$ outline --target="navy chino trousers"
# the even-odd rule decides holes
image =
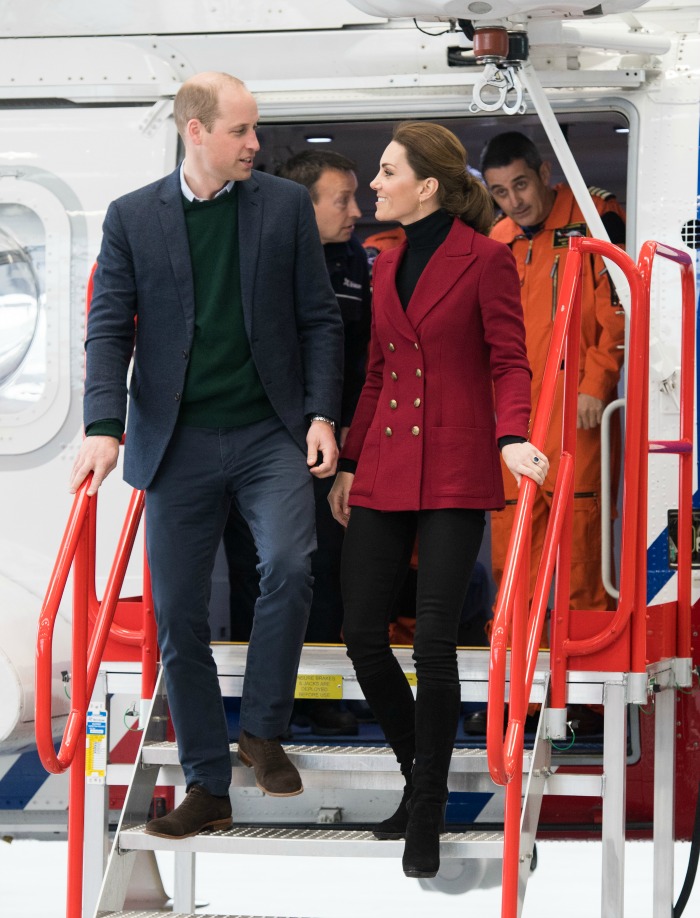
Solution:
[[[226,794],[231,778],[228,733],[216,668],[210,646],[209,605],[212,571],[231,503],[235,503],[252,531],[260,561],[261,587],[248,651],[240,717],[241,728],[259,737],[272,738],[286,731],[291,714],[297,671],[312,598],[311,556],[316,546],[312,479],[303,453],[276,416],[245,427],[224,429],[177,427],[146,498],[146,538],[159,640],[169,703],[187,786],[200,783],[216,796]]]

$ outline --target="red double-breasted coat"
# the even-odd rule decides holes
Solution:
[[[505,434],[527,437],[530,417],[530,370],[527,358],[519,281],[513,257],[507,246],[484,237],[456,218],[444,243],[438,247],[421,276],[405,312],[397,294],[395,276],[407,244],[381,253],[374,264],[373,317],[368,374],[341,457],[358,461],[349,504],[387,511],[451,508],[497,509],[505,505],[497,439]]]

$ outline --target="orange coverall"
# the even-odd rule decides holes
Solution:
[[[570,189],[564,184],[557,185],[554,205],[542,228],[529,240],[512,219],[505,217],[494,226],[491,237],[509,245],[516,259],[521,282],[527,350],[533,373],[531,390],[533,413],[538,400],[553,323],[555,303],[567,256],[569,235],[589,235],[583,216]],[[582,291],[582,317],[579,392],[592,396],[607,404],[615,397],[623,356],[625,319],[601,257],[585,256],[583,264]],[[600,427],[588,430],[578,429],[575,463],[573,541],[571,579],[571,608],[608,610],[614,607],[601,583],[601,536],[600,491],[601,484]],[[542,488],[537,490],[534,504],[530,591],[532,595],[559,463],[561,443],[563,376],[562,372],[548,437],[543,449],[550,461],[549,473]],[[500,587],[518,492],[514,479],[502,462],[507,505],[505,510],[491,513],[492,560],[494,581]],[[598,213],[614,212],[624,219],[624,211],[613,197],[592,193]],[[611,450],[614,483],[619,462],[619,442]]]

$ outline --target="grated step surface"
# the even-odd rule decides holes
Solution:
[[[283,747],[292,762],[301,770],[384,772],[397,772],[397,763],[393,752],[389,746],[351,746],[322,744],[292,744],[284,743]],[[450,768],[450,773],[483,773],[488,771],[486,750],[479,748],[454,748]],[[174,742],[161,742],[144,746],[142,756],[144,764],[170,766],[179,766],[177,746]],[[237,752],[238,746],[234,742],[230,747],[232,765],[241,766]],[[526,772],[530,766],[531,750],[525,749],[523,767]]]
[[[306,829],[283,827],[235,826],[228,830],[205,833],[181,840],[159,838],[145,833],[143,825],[122,829],[119,835],[119,850],[152,850],[185,852],[336,857],[401,857],[404,849],[404,840],[379,840],[369,831],[326,828]],[[502,858],[503,831],[472,830],[464,832],[446,832],[441,835],[440,858]]]
[[[233,915],[231,914],[223,915],[219,914],[185,913],[160,910],[128,910],[124,911],[102,911],[98,912],[97,918],[272,918],[272,916],[246,916],[237,914]]]

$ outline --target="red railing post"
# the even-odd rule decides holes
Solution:
[[[73,568],[73,595],[71,698],[72,711],[76,711],[75,746],[65,748],[65,761],[70,767],[68,825],[68,864],[66,906],[66,918],[82,918],[83,851],[85,804],[85,727],[89,695],[87,690],[88,604],[88,587],[91,572],[94,580],[94,540],[96,499],[92,499],[88,508],[87,524],[83,529]]]
[[[35,729],[38,754],[47,771],[58,775],[70,768],[68,826],[67,918],[82,918],[83,852],[85,805],[85,731],[87,711],[109,634],[121,643],[142,644],[144,660],[148,660],[147,675],[142,685],[148,688],[148,699],[152,698],[157,654],[153,608],[147,564],[144,570],[145,607],[143,628],[136,632],[112,624],[144,505],[144,492],[133,492],[102,602],[98,603],[95,591],[95,554],[97,497],[88,497],[87,492],[93,477],[89,475],[77,491],[41,611],[38,628],[35,676]],[[53,635],[57,614],[71,568],[73,572],[72,654],[71,665],[71,705],[59,751],[54,746],[52,723]],[[94,617],[94,630],[88,643],[88,625]]]

